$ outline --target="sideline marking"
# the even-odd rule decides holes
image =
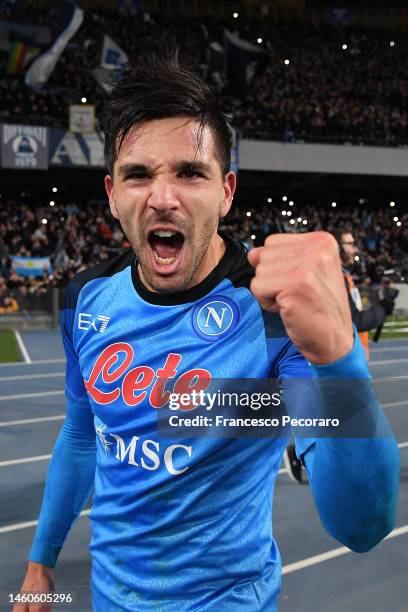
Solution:
[[[28,419],[23,419],[12,421],[8,421],[0,422],[0,428],[3,427],[13,426],[17,425],[30,424],[40,422],[53,421],[65,419],[65,415],[54,415],[56,416],[40,417]]]
[[[30,374],[24,375],[8,376],[0,377],[0,382],[12,381],[19,380],[29,380],[33,379],[52,378],[56,377],[65,376],[65,372],[56,372],[58,373],[38,374]]]
[[[38,461],[46,460],[51,458],[51,454],[47,454],[49,455],[44,455],[28,457],[24,458],[5,461],[0,462],[0,467],[4,467],[12,465],[22,464],[26,463],[30,463]]]
[[[58,391],[49,391],[43,392],[31,393],[12,395],[0,396],[0,401],[22,399],[40,397],[53,396],[58,395],[62,395],[66,392],[64,390],[60,390]]]
[[[374,366],[392,364],[408,363],[408,358],[403,358],[401,359],[393,359],[387,360],[371,361],[368,363],[369,367]]]
[[[382,404],[380,402],[379,404],[381,408],[390,408],[403,406],[408,405],[408,400],[402,400],[404,401],[399,401]]]
[[[0,527],[0,534],[14,531],[32,527],[36,526],[38,524],[38,520],[32,520],[34,521],[30,521],[14,524],[9,525],[2,527]],[[79,515],[80,516],[84,516],[89,515],[91,509],[87,509],[82,511]]]
[[[33,363],[26,348],[20,334],[16,329],[15,331],[15,335],[20,351],[25,363],[29,364]]]
[[[404,345],[406,346],[387,347],[381,348],[371,348],[370,346],[370,354],[372,353],[383,352],[402,351],[408,351],[408,345]]]
[[[408,321],[404,320],[402,321],[393,321],[385,322],[384,327],[392,327],[404,325],[408,325]]]
[[[349,548],[343,546],[302,560],[292,563],[282,567],[282,575],[288,574],[334,558],[352,552]],[[408,533],[408,525],[407,525],[394,529],[383,541],[403,535]]]
[[[29,363],[23,362],[8,362],[2,363],[0,364],[0,368],[3,367],[26,366],[24,365],[50,364],[59,363],[65,363],[67,359],[63,358],[57,358],[53,359],[35,360],[34,360]]]

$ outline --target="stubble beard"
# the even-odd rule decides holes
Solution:
[[[181,228],[184,234],[184,245],[183,243],[184,256],[187,261],[181,270],[173,276],[165,277],[158,279],[156,274],[153,273],[148,263],[148,259],[146,255],[147,249],[151,247],[146,240],[147,228],[153,224],[151,222],[140,227],[139,231],[134,233],[131,228],[125,222],[121,221],[122,228],[132,248],[135,253],[143,276],[143,280],[147,283],[149,289],[159,293],[173,293],[185,290],[191,286],[193,278],[205,256],[212,237],[218,225],[218,218],[211,228],[209,225],[204,227],[197,239],[194,236],[194,229],[190,224],[177,222],[173,224]],[[157,219],[157,222],[169,223],[173,223],[169,218],[165,219]]]

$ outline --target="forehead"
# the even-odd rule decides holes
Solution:
[[[193,159],[208,163],[216,162],[215,148],[213,136],[209,127],[205,126],[201,129],[198,121],[187,117],[173,117],[143,122],[135,126],[126,136],[117,157],[116,162],[124,163],[129,162],[151,165],[163,164],[178,159],[188,160]]]
[[[347,232],[343,234],[342,239],[344,241],[352,241],[354,240],[353,235],[349,232]]]

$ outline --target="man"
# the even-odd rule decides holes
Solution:
[[[359,251],[357,244],[352,234],[342,227],[332,232],[338,243],[343,267],[343,273],[349,297],[349,300],[353,323],[355,324],[366,352],[367,360],[369,359],[368,332],[377,328],[384,323],[386,317],[392,314],[395,304],[393,299],[384,298],[378,303],[372,305],[364,311],[359,290],[355,285],[352,275],[347,269],[355,263],[355,258]]]
[[[68,288],[61,326],[67,358],[67,416],[53,453],[40,517],[22,590],[46,590],[54,588],[53,569],[67,533],[95,484],[92,513],[92,593],[94,610],[233,611],[276,610],[281,570],[280,556],[270,528],[273,487],[287,438],[162,438],[156,431],[157,417],[169,402],[170,392],[206,388],[211,379],[356,377],[365,383],[354,405],[372,423],[386,420],[370,390],[363,352],[353,329],[335,241],[326,233],[297,236],[270,236],[264,246],[248,254],[240,244],[217,232],[218,222],[230,208],[236,184],[235,175],[229,171],[229,135],[225,121],[205,83],[171,61],[150,62],[140,66],[115,89],[109,101],[105,119],[106,186],[111,212],[120,222],[133,249],[117,259],[81,273]],[[360,440],[298,438],[297,450],[309,470],[313,495],[324,526],[332,535],[357,552],[373,547],[393,528],[398,480],[398,452],[393,436]],[[376,457],[363,479],[354,468],[368,452]]]

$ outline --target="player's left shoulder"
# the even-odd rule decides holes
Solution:
[[[247,258],[248,250],[244,243],[230,236],[224,232],[219,232],[226,244],[228,255],[227,267],[225,276],[232,284],[236,288],[244,287],[249,288],[252,279],[254,275],[254,271]]]

